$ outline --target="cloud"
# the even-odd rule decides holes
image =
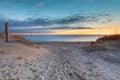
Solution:
[[[44,5],[44,2],[38,2],[40,3],[36,3],[31,7],[34,8],[32,9],[37,8]]]
[[[81,23],[94,22],[106,21],[109,20],[105,18],[110,16],[110,14],[105,14],[91,15],[87,16],[87,15],[76,14],[71,16],[70,16],[60,19],[54,19],[50,20],[48,16],[48,18],[37,17],[39,18],[35,17],[37,18],[29,18],[28,21],[31,22],[32,22],[36,25],[45,25],[58,24],[69,24],[78,22]]]
[[[109,19],[108,19],[110,16],[110,14],[102,14],[94,15],[96,14],[90,15],[84,15],[80,14],[77,14],[70,16],[60,19],[56,19],[51,21],[55,24],[65,24],[78,23],[86,23],[90,22],[99,23],[102,21],[109,21]]]
[[[13,4],[8,1],[9,2],[5,1],[4,2],[0,2],[1,3],[0,6],[2,6],[1,10],[4,10],[2,11],[7,10],[5,12],[9,11],[10,12],[12,13],[17,11],[16,6],[13,5],[15,4]]]
[[[85,1],[90,2],[97,1],[95,0],[75,0],[81,2],[81,1]]]
[[[102,23],[102,24],[104,23],[111,22],[111,19],[109,19],[110,15],[111,14],[104,14],[106,13],[102,14],[104,13],[100,14],[86,15],[80,14],[76,14],[60,19],[51,19],[48,17],[44,18],[46,17],[42,18],[44,17],[33,17],[27,18],[27,20],[22,21],[13,19],[9,19],[8,21],[11,27],[16,27],[13,29],[29,29],[33,30],[31,29],[44,30],[49,30],[64,29],[84,29],[88,28],[87,29],[91,27],[92,26],[88,26],[88,24],[95,23]]]

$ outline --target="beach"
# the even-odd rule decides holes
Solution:
[[[120,45],[118,44],[119,43],[114,41],[110,42],[103,42],[91,44],[91,42],[56,42],[48,43],[50,42],[44,43],[37,43],[32,44],[28,43],[26,44],[22,42],[18,41],[18,39],[12,37],[8,43],[5,42],[5,38],[4,36],[0,36],[0,80],[120,80],[120,54],[120,49],[119,51]]]

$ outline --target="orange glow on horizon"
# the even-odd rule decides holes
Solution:
[[[120,34],[120,28],[109,28],[111,29],[105,28],[106,29],[101,28],[103,29],[83,29],[69,30],[59,30],[53,31],[55,32],[50,34],[57,35],[109,35],[116,34]]]

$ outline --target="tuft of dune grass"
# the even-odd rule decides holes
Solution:
[[[33,43],[30,41],[26,39],[21,36],[17,35],[12,36],[19,42],[21,42],[27,44],[29,46],[33,46]]]
[[[92,43],[90,44],[84,49],[88,52],[101,51],[107,50],[107,49],[104,44],[100,43]]]
[[[104,36],[96,40],[96,42],[92,42],[92,43],[85,47],[85,50],[89,52],[99,51],[103,51],[109,49],[120,48],[120,43],[119,45],[120,41],[120,35],[110,35],[108,36]]]
[[[31,41],[28,40],[19,35],[13,35],[9,34],[9,42],[7,43],[12,43],[10,42],[15,43],[19,42],[24,44],[30,47],[40,48],[39,47],[38,45],[34,45]],[[0,33],[0,38],[4,40],[5,43],[5,33]]]
[[[4,33],[0,33],[0,37],[5,37],[5,34]]]
[[[116,34],[118,35],[112,35],[104,36],[100,38],[99,37],[96,41],[98,42],[105,41],[116,41],[120,40],[120,34]]]

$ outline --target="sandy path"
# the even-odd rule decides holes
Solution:
[[[40,46],[39,50],[26,47],[21,48],[21,46],[19,46],[16,48],[20,48],[20,50],[20,51],[25,50],[27,50],[22,55],[30,53],[30,55],[21,56],[21,55],[7,58],[2,58],[2,56],[4,56],[9,53],[15,52],[14,50],[11,52],[8,50],[7,49],[5,45],[5,47],[1,46],[0,51],[0,80],[118,80],[120,79],[119,74],[120,76],[120,70],[118,66],[120,66],[120,64],[113,64],[106,62],[103,60],[98,56],[99,52],[97,54],[97,52],[89,54],[82,49],[82,47],[85,45],[71,43],[74,45],[69,44],[71,45],[40,45]],[[13,45],[13,49],[17,50],[19,50],[19,49],[15,49],[16,47],[14,46]],[[3,54],[4,51],[6,54]],[[111,71],[112,68],[112,73]]]
[[[2,80],[7,79],[7,80],[11,79],[20,80],[18,79],[23,80],[87,80],[85,79],[84,79],[76,68],[72,67],[69,63],[69,61],[70,57],[68,55],[70,51],[71,50],[69,50],[65,48],[65,49],[61,47],[45,46],[41,46],[42,48],[46,50],[47,49],[48,51],[44,53],[42,54],[44,55],[38,54],[36,55],[38,56],[34,56],[34,55],[26,57],[27,56],[21,57],[15,57],[7,59],[0,59],[0,79]]]

